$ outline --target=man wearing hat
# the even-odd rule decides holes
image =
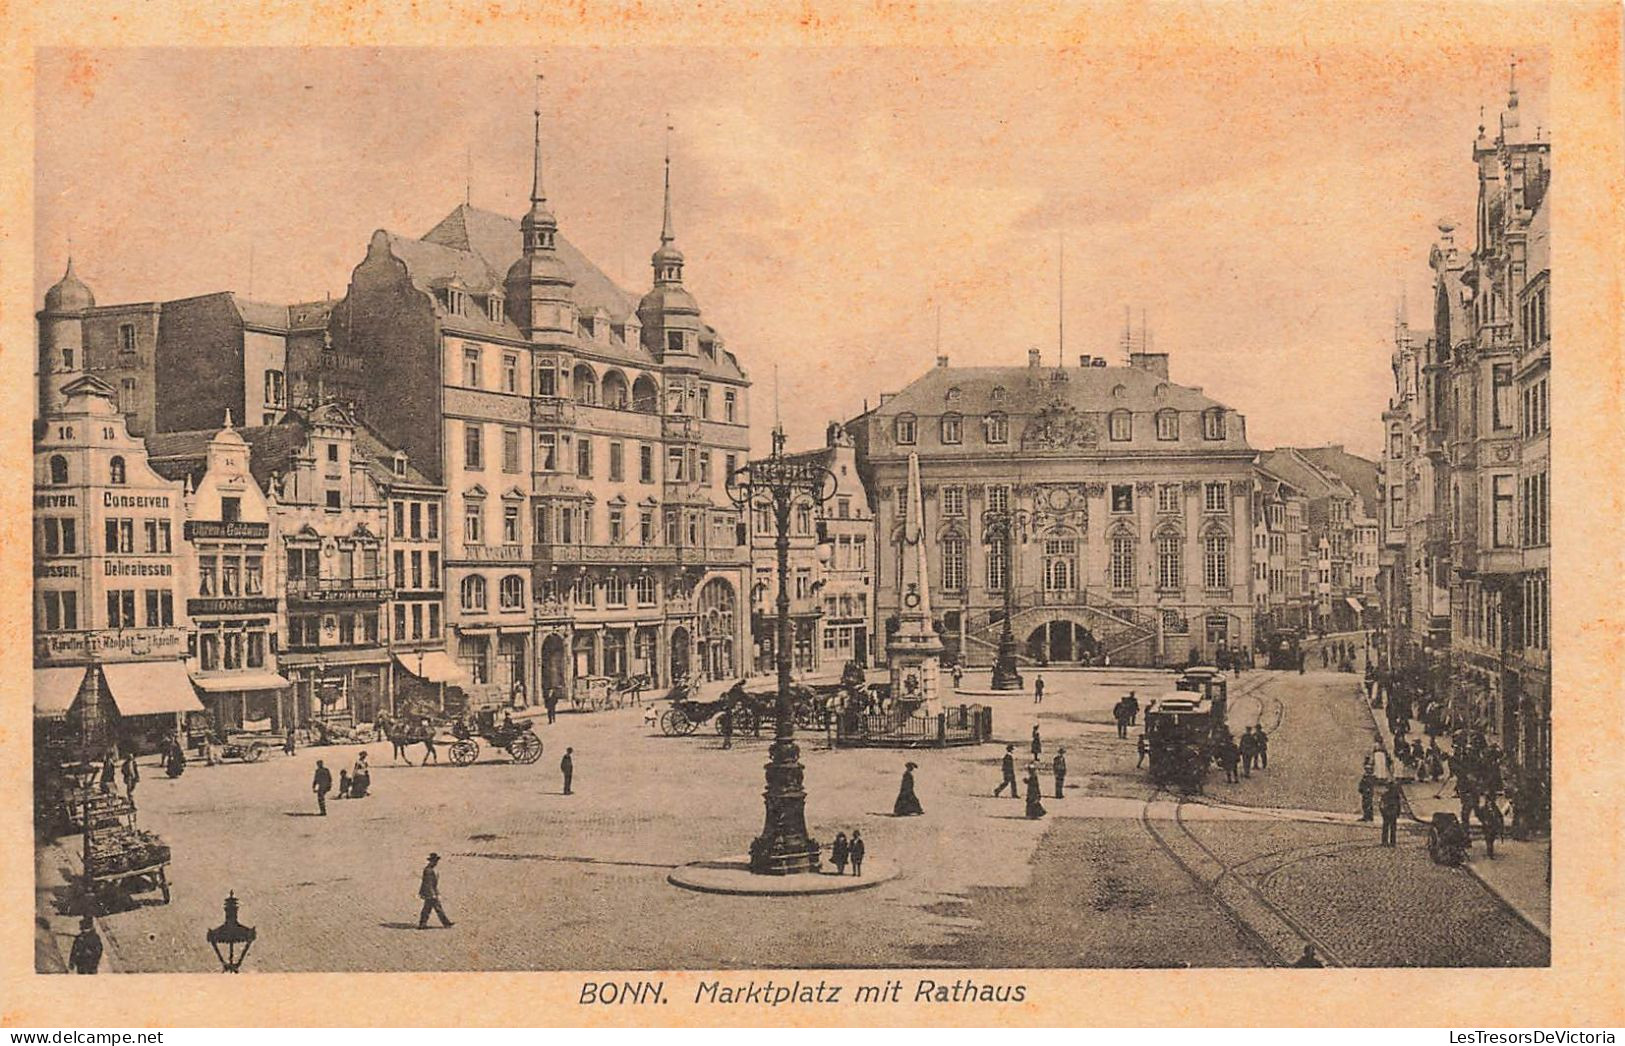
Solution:
[[[1002,776],[1001,784],[995,789],[993,796],[998,797],[1007,786],[1010,790],[1012,798],[1019,798],[1019,788],[1014,768],[1013,744],[1007,744],[1005,752],[1001,762]]]
[[[440,859],[439,853],[430,853],[422,873],[419,895],[423,902],[419,918],[418,929],[426,929],[429,916],[432,912],[438,916],[442,926],[448,928],[454,925],[444,911],[439,898],[437,865]]]
[[[1065,746],[1060,746],[1052,762],[1055,792],[1055,798],[1059,799],[1063,797],[1064,782],[1067,770],[1065,755]]]
[[[93,917],[87,914],[81,917],[79,934],[75,938],[70,950],[69,965],[74,974],[97,974],[103,951],[103,943],[96,929]]]

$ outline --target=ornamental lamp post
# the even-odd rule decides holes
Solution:
[[[207,931],[206,937],[222,966],[222,972],[238,973],[257,935],[255,928],[242,925],[238,920],[238,902],[232,891],[224,901],[225,921],[219,926]]]
[[[780,427],[773,431],[771,457],[736,468],[726,479],[726,492],[734,505],[745,512],[758,505],[774,512],[778,584],[775,655],[777,684],[775,737],[765,769],[765,821],[763,831],[750,845],[750,871],[755,874],[778,875],[817,873],[820,869],[819,844],[809,836],[805,822],[804,770],[794,738],[789,580],[791,510],[799,506],[817,507],[833,497],[837,481],[832,472],[812,459],[785,456],[785,434]]]
[[[1027,527],[1032,521],[1032,515],[1025,509],[990,509],[983,513],[983,544],[996,549],[1002,562],[1004,576],[1003,597],[1003,619],[992,675],[991,688],[998,691],[1022,689],[1025,685],[1017,665],[1017,642],[1012,629],[1014,606],[1014,562],[1013,547],[1018,538],[1024,541]]]

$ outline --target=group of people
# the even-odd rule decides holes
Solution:
[[[366,750],[361,750],[352,768],[347,770],[341,768],[338,791],[335,799],[358,799],[366,797],[370,791],[370,769]],[[333,789],[333,780],[331,772],[322,760],[317,760],[312,782],[312,791],[316,796],[319,816],[327,816],[327,796]]]
[[[1227,783],[1237,783],[1242,776],[1251,778],[1253,769],[1268,769],[1268,736],[1261,725],[1247,726],[1239,740],[1227,729],[1215,749],[1215,759],[1225,774]]]
[[[1321,651],[1322,669],[1329,669],[1334,667],[1343,672],[1353,672],[1355,660],[1357,656],[1357,646],[1350,640],[1334,640],[1322,644]]]
[[[1001,760],[1001,781],[993,792],[994,797],[1000,797],[1008,787],[1011,798],[1025,798],[1027,819],[1043,818],[1047,812],[1042,802],[1042,789],[1039,766],[1043,743],[1037,725],[1033,727],[1032,757],[1026,767],[1024,788],[1017,779],[1015,769],[1014,744],[1008,744]],[[1051,763],[1054,780],[1054,798],[1063,798],[1067,768],[1064,746],[1059,746]]]
[[[1397,825],[1402,809],[1403,797],[1398,780],[1390,778],[1382,789],[1380,799],[1382,822],[1381,845],[1386,846],[1397,846]],[[1374,808],[1377,804],[1379,780],[1376,775],[1374,761],[1368,757],[1360,780],[1358,790],[1361,801],[1361,821],[1373,821]]]
[[[1118,738],[1127,739],[1129,728],[1136,725],[1140,707],[1135,691],[1130,691],[1113,706],[1112,712],[1116,725]]]
[[[831,845],[831,860],[835,867],[837,875],[845,875],[849,863],[854,876],[861,876],[866,850],[866,845],[859,829],[854,829],[850,838],[843,832],[838,831]]]
[[[114,792],[116,785],[116,775],[122,779],[127,798],[133,799],[133,793],[140,779],[140,774],[133,751],[127,751],[119,758],[118,747],[114,745],[109,747],[105,752],[99,775],[99,788],[102,793],[109,794]]]

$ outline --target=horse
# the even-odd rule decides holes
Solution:
[[[408,746],[422,740],[432,749],[432,745],[425,737],[406,731],[405,724],[385,715],[379,715],[378,725],[392,745],[392,762],[397,759],[405,761],[408,766],[412,765],[409,758]]]

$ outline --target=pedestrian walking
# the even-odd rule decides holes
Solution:
[[[549,688],[544,691],[544,704],[548,724],[554,724],[556,717],[556,710],[558,702],[558,696],[556,688]]]
[[[721,713],[719,727],[723,741],[722,748],[731,750],[732,744],[734,723],[733,722],[733,711],[730,706]]]
[[[1067,769],[1064,746],[1060,746],[1052,763],[1052,769],[1054,777],[1055,799],[1063,798],[1064,785]]]
[[[1136,743],[1137,757],[1136,768],[1142,767],[1149,752],[1149,743],[1146,735],[1142,733],[1138,738]]]
[[[1377,780],[1369,763],[1363,773],[1358,786],[1358,790],[1361,802],[1361,813],[1360,820],[1368,822],[1373,820],[1375,792]]]
[[[1253,732],[1253,728],[1249,725],[1245,730],[1239,742],[1239,747],[1242,775],[1250,778],[1252,770],[1257,758],[1258,751],[1256,738]]]
[[[1112,712],[1116,725],[1118,739],[1126,739],[1128,728],[1128,709],[1125,698],[1121,698],[1113,707]]]
[[[350,781],[350,798],[356,799],[366,797],[370,789],[370,768],[367,753],[364,749],[359,753],[356,761],[352,769]]]
[[[1328,667],[1330,663],[1330,653],[1327,647],[1323,646],[1321,649],[1321,657],[1323,668],[1324,669]]]
[[[850,854],[849,842],[844,832],[838,831],[831,848],[831,859],[836,869],[836,875],[844,875]]]
[[[1256,764],[1261,769],[1268,769],[1268,736],[1260,724],[1254,727],[1254,734],[1256,741]]]
[[[335,796],[335,800],[341,800],[349,797],[351,785],[350,778],[348,770],[341,768],[339,775],[338,789]]]
[[[296,740],[294,730],[290,727],[286,732],[283,748],[285,754],[290,756],[295,754],[296,750]]]
[[[1026,788],[1026,818],[1031,819],[1042,818],[1047,812],[1041,803],[1041,788],[1038,771],[1038,764],[1035,760],[1027,767]]]
[[[1303,675],[1305,672],[1306,652],[1300,650],[1297,656],[1297,668],[1298,674]]]
[[[1487,858],[1495,858],[1495,843],[1504,833],[1505,824],[1504,817],[1496,800],[1492,797],[1485,800],[1479,810],[1479,815]]]
[[[438,853],[430,853],[421,876],[419,894],[422,903],[418,923],[418,929],[427,929],[428,919],[431,913],[436,914],[443,928],[451,928],[454,924],[447,916],[442,906],[439,891],[439,881],[437,867],[440,860]]]
[[[1381,840],[1383,846],[1397,846],[1397,827],[1402,805],[1402,795],[1398,781],[1390,780],[1381,798],[1382,833]]]
[[[1131,727],[1137,725],[1137,718],[1139,710],[1139,703],[1135,692],[1131,690],[1124,699],[1129,713],[1128,722]]]
[[[320,815],[325,817],[327,813],[327,796],[332,787],[332,775],[321,760],[317,760],[312,785],[312,789],[316,796]]]
[[[952,667],[951,673],[954,687],[956,691],[961,689],[964,673],[963,666],[956,662]]]
[[[133,800],[133,793],[140,779],[140,774],[133,751],[125,754],[121,767],[121,774],[125,786],[127,797]]]
[[[1014,769],[1013,744],[1007,744],[1006,749],[1001,761],[1001,782],[994,792],[994,797],[1000,796],[1004,789],[1008,786],[1012,798],[1019,798],[1019,788]]]
[[[866,851],[866,846],[859,830],[854,828],[850,841],[849,854],[854,876],[861,876],[861,870]]]
[[[1479,794],[1471,776],[1464,776],[1458,772],[1457,779],[1456,792],[1460,805],[1460,819],[1464,830],[1470,830],[1470,817],[1479,805]]]
[[[82,915],[80,922],[80,931],[75,937],[70,949],[69,966],[74,974],[93,975],[97,973],[103,953],[103,943],[97,931],[92,916]]]
[[[898,794],[894,802],[894,816],[911,816],[923,814],[923,810],[915,791],[913,770],[917,769],[917,764],[907,761],[902,777]]]
[[[171,743],[165,764],[166,774],[172,779],[177,778],[184,773],[187,761],[184,747],[177,736]]]
[[[425,746],[425,753],[420,765],[428,765],[431,761],[438,765],[438,754],[435,739],[435,727],[426,717],[420,720],[420,729],[423,742]]]
[[[1035,723],[1032,728],[1031,741],[1031,754],[1034,761],[1040,758],[1042,750],[1042,741],[1039,726]]]
[[[100,789],[103,794],[110,794],[113,790],[115,775],[115,763],[114,750],[110,747],[105,753],[102,767],[100,773]]]
[[[573,748],[567,747],[560,764],[560,768],[563,780],[562,795],[572,795],[573,764]]]
[[[1239,783],[1237,768],[1240,757],[1240,750],[1234,739],[1226,731],[1219,746],[1218,754],[1221,767],[1224,771],[1227,783]]]
[[[1044,681],[1042,675],[1036,675],[1034,685],[1034,703],[1042,703],[1045,687]]]

